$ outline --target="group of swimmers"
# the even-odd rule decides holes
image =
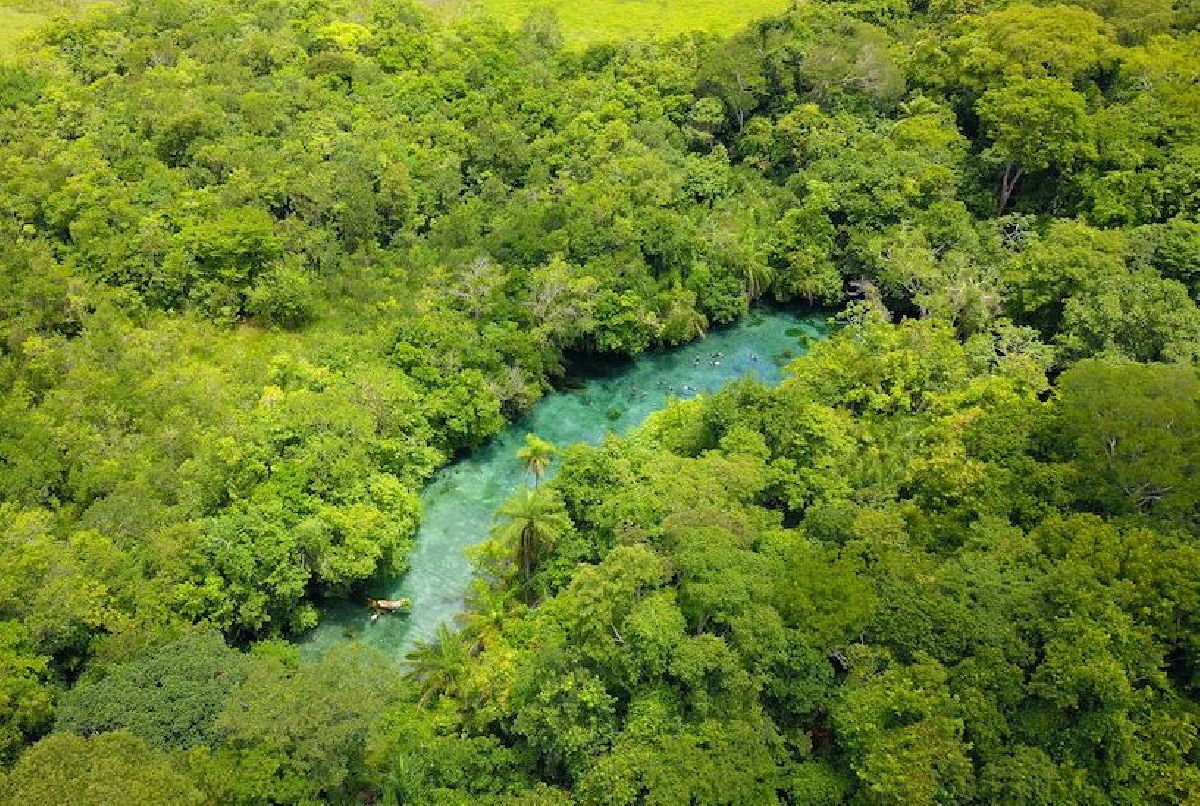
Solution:
[[[720,366],[721,359],[725,358],[725,354],[721,352],[710,353],[707,360],[713,367]],[[695,366],[699,366],[704,359],[700,356],[696,356],[693,362]],[[751,362],[757,362],[759,358],[757,353],[751,352],[750,357]]]
[[[672,385],[659,380],[655,385],[658,390],[670,394],[676,393],[692,395],[701,391],[696,387],[690,384],[684,384],[677,389]],[[714,367],[719,367],[726,356],[723,352],[712,352],[706,357],[697,355],[693,360],[693,365],[699,367],[704,360]],[[633,390],[632,396],[636,400],[646,400],[649,396],[649,392],[641,387]],[[756,364],[759,360],[759,355],[752,351],[749,355],[750,361]],[[584,404],[591,403],[586,394],[583,398]]]

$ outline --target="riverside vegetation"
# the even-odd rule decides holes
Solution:
[[[612,434],[622,434],[668,404],[671,398],[686,399],[721,389],[731,381],[749,376],[773,385],[780,380],[785,366],[824,332],[825,317],[819,313],[802,316],[764,307],[755,310],[738,322],[682,347],[641,356],[637,361],[588,360],[586,372],[540,400],[483,447],[434,474],[421,493],[421,521],[405,574],[370,581],[363,591],[369,596],[411,601],[406,618],[373,620],[358,598],[324,601],[319,626],[303,635],[302,651],[316,654],[348,639],[360,640],[396,656],[403,656],[420,640],[434,639],[441,624],[450,623],[461,613],[475,573],[468,550],[488,535],[497,510],[523,485],[538,484],[552,472],[558,445],[597,444]]]
[[[464,804],[1179,803],[1199,799],[1200,591],[1200,10],[1193,0],[1086,0],[1076,3],[855,0],[807,3],[726,36],[637,37],[569,48],[553,15],[535,10],[513,28],[471,14],[448,24],[397,0],[134,0],[53,23],[0,65],[0,800],[17,804],[330,803]],[[758,298],[841,309],[837,327],[770,388],[751,381],[668,407],[635,431],[593,447],[556,445],[559,468],[500,507],[493,537],[473,551],[480,575],[463,616],[401,663],[352,641],[307,661],[289,640],[315,625],[321,600],[361,595],[369,578],[403,572],[420,518],[418,492],[438,467],[486,442],[560,381],[574,356],[627,357],[691,341],[742,316]]]

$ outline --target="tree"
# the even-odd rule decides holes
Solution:
[[[928,658],[911,667],[893,666],[879,671],[867,650],[857,655],[845,694],[834,708],[833,721],[840,741],[846,747],[850,763],[871,800],[884,803],[902,803],[927,806],[964,799],[970,795],[973,774],[962,737],[963,723],[955,714],[946,683],[945,669]]]
[[[1200,309],[1187,298],[1187,290],[1180,282],[1163,277],[1135,257],[1141,247],[1119,230],[1099,230],[1077,222],[1055,221],[1043,236],[1037,237],[1004,267],[1008,290],[1007,306],[1015,317],[1039,328],[1045,339],[1061,345],[1060,358],[1071,360],[1099,355],[1121,356],[1140,361],[1189,361],[1200,355]]]
[[[57,714],[56,729],[87,736],[122,729],[129,730],[152,746],[166,750],[185,750],[200,744],[217,745],[222,735],[213,728],[230,692],[244,680],[249,670],[250,661],[238,651],[228,648],[218,633],[207,632],[186,636],[113,668],[106,677],[96,682],[82,682],[64,697]]]
[[[740,267],[748,296],[751,301],[757,300],[769,288],[774,276],[772,269],[767,263],[760,261],[754,261],[746,263]]]
[[[1085,99],[1062,79],[1039,78],[1018,80],[987,92],[979,100],[976,107],[985,135],[991,142],[983,154],[984,159],[1002,168],[998,191],[997,210],[1001,215],[1006,211],[1021,179],[1030,173],[1055,169],[1068,170],[1076,160],[1094,155],[1093,132],[1086,110]]]
[[[762,282],[764,287],[773,280],[777,298],[799,297],[810,303],[828,303],[841,296],[843,280],[832,258],[835,231],[826,212],[832,205],[829,187],[824,182],[812,181],[805,190],[805,198],[801,204],[785,212],[778,225],[776,233],[775,258],[780,267],[779,271],[767,274]]]
[[[370,727],[381,711],[398,701],[401,682],[392,660],[373,649],[352,643],[333,648],[314,663],[302,663],[294,647],[264,642],[245,681],[232,692],[216,724],[226,739],[210,756],[201,756],[196,765],[214,799],[221,801],[323,802],[347,798],[364,773],[364,756]]]
[[[512,545],[526,595],[531,598],[533,594],[529,584],[541,553],[572,528],[571,520],[567,515],[560,495],[552,489],[522,487],[497,510],[497,516],[501,520],[494,532],[502,540]]]
[[[762,64],[755,50],[735,41],[715,45],[702,62],[704,66],[698,78],[698,83],[706,95],[714,95],[723,101],[728,115],[736,122],[739,130],[743,129],[750,114],[758,105],[767,88]]]
[[[1063,374],[1057,388],[1064,433],[1083,472],[1086,497],[1096,496],[1116,512],[1132,510],[1154,511],[1185,516],[1200,500],[1200,486],[1195,482],[1200,471],[1200,378],[1191,366],[1122,364],[1090,360],[1081,362]]]
[[[47,511],[22,511],[4,503],[0,506],[0,616],[19,621],[37,653],[51,656],[60,668],[78,671],[95,638],[103,632],[114,633],[129,625],[128,615],[118,606],[121,599],[134,600],[151,593],[140,586],[129,555],[119,550],[111,540],[95,531],[76,532],[63,539],[55,537]]]
[[[282,251],[282,243],[274,231],[274,223],[268,214],[258,208],[245,207],[218,211],[211,218],[186,225],[177,236],[175,248],[165,258],[162,270],[163,278],[154,277],[145,279],[157,298],[160,294],[164,306],[176,305],[185,299],[195,300],[206,313],[220,319],[229,320],[243,315],[251,284]]]
[[[807,48],[798,71],[803,81],[811,86],[810,94],[827,106],[835,106],[845,96],[861,95],[883,109],[891,106],[904,94],[906,78],[889,53],[889,38],[881,28],[856,20],[842,19],[834,21],[818,40]]]
[[[1096,274],[1088,278],[1082,293],[1064,300],[1060,331],[1053,341],[1062,346],[1063,357],[1070,359],[1101,355],[1122,356],[1139,361],[1168,361],[1190,363],[1200,359],[1200,309],[1190,301],[1186,288],[1178,281],[1165,279],[1150,269],[1137,267],[1118,274]]]
[[[12,621],[2,621],[0,625],[0,762],[7,763],[13,761],[24,744],[48,728],[53,717],[53,690],[50,684],[49,659],[36,653],[30,636],[24,626]]]
[[[1200,302],[1200,223],[1176,217],[1163,224],[1140,228],[1135,235],[1135,240],[1150,251],[1149,263],[1165,277],[1179,281],[1187,287],[1193,300]]]
[[[55,734],[43,740],[25,753],[6,779],[0,780],[0,800],[32,806],[57,806],[64,803],[90,804],[119,803],[131,806],[199,806],[210,801],[192,780],[176,770],[169,756],[146,746],[142,741],[128,732],[118,731],[88,739],[68,734]]]
[[[930,78],[952,91],[963,91],[970,97],[977,97],[991,88],[1001,87],[1016,79],[1053,77],[1074,83],[1098,77],[1103,68],[1114,61],[1118,48],[1110,36],[1105,22],[1098,14],[1075,5],[1056,4],[1043,6],[1018,2],[981,14],[962,14],[951,28],[949,42],[934,40],[928,46],[944,49],[949,58],[949,65],[941,59],[926,59],[917,65],[935,72]]]
[[[526,435],[524,445],[517,453],[517,457],[524,465],[528,473],[533,475],[535,489],[543,477],[557,452],[557,448],[550,442],[531,433]]]
[[[579,782],[578,789],[582,803],[617,806],[717,803],[744,806],[777,802],[779,765],[770,742],[764,740],[763,732],[771,729],[763,724],[756,724],[752,713],[747,719],[708,720],[676,730],[664,729],[645,735],[639,729],[618,738],[611,751],[601,756]]]
[[[383,714],[373,730],[367,758],[381,781],[382,803],[428,803],[497,802],[510,802],[497,797],[519,790],[530,783],[515,752],[493,735],[473,735],[464,730],[460,714],[452,701],[446,700],[427,706],[404,703]]]
[[[248,294],[246,307],[248,312],[261,318],[268,323],[291,329],[299,328],[313,318],[316,301],[316,295],[311,279],[302,268],[291,264],[277,264],[256,279]]]
[[[980,778],[980,794],[989,801],[1025,804],[1029,806],[1053,806],[1060,803],[1080,800],[1083,793],[1072,792],[1072,784],[1077,783],[1082,776],[1068,768],[1064,771],[1041,749],[1019,745],[992,760],[982,771]],[[1087,793],[1094,797],[1097,793]]]
[[[466,643],[445,624],[440,624],[437,631],[437,637],[430,642],[419,638],[413,650],[403,662],[407,669],[405,676],[420,686],[422,703],[441,695],[456,697],[462,693],[462,684],[470,654]]]
[[[474,640],[477,648],[483,647],[500,637],[505,623],[514,613],[518,606],[515,602],[515,591],[501,585],[493,584],[483,578],[476,578],[472,583],[465,602],[466,607],[456,618],[462,626],[463,634]]]

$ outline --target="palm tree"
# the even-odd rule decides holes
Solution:
[[[517,457],[525,466],[527,471],[533,475],[535,488],[544,475],[557,451],[556,447],[550,442],[530,433],[525,436],[525,446],[517,451]]]
[[[438,627],[437,638],[432,642],[419,639],[403,663],[408,669],[405,676],[419,685],[422,689],[421,702],[425,703],[433,697],[443,694],[454,696],[461,694],[461,686],[469,658],[468,647],[443,623]]]
[[[479,651],[494,637],[501,633],[506,619],[512,611],[512,602],[513,592],[508,586],[492,584],[485,580],[476,578],[473,582],[466,598],[466,609],[456,618],[462,626],[463,635],[471,637],[474,641],[473,651]]]
[[[511,542],[517,562],[520,568],[527,596],[529,581],[540,554],[549,547],[564,533],[571,529],[572,525],[560,496],[553,489],[521,487],[497,512],[502,521],[495,528],[495,532],[500,539]]]

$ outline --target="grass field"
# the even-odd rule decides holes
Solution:
[[[47,19],[46,15],[38,12],[0,4],[0,55],[10,52],[17,44],[23,36]]]
[[[435,1],[430,4],[449,15],[477,12],[486,13],[507,24],[517,25],[536,7],[550,8],[556,12],[562,32],[569,43],[583,44],[610,39],[653,36],[668,36],[695,31],[732,33],[754,19],[782,12],[791,6],[791,0],[540,0],[466,0],[441,3]]]
[[[49,20],[58,17],[79,15],[90,9],[121,0],[0,0],[0,58],[12,52],[26,35]]]
[[[442,16],[451,17],[473,13],[485,13],[509,25],[519,25],[532,9],[545,7],[555,10],[565,38],[569,43],[579,45],[598,41],[631,37],[666,36],[695,31],[730,33],[756,18],[785,11],[793,0],[426,0]],[[21,38],[51,16],[86,5],[73,0],[0,0],[0,55],[11,52]]]
[[[90,8],[111,0],[0,0],[0,58],[12,52],[29,33],[52,18],[80,14]]]

